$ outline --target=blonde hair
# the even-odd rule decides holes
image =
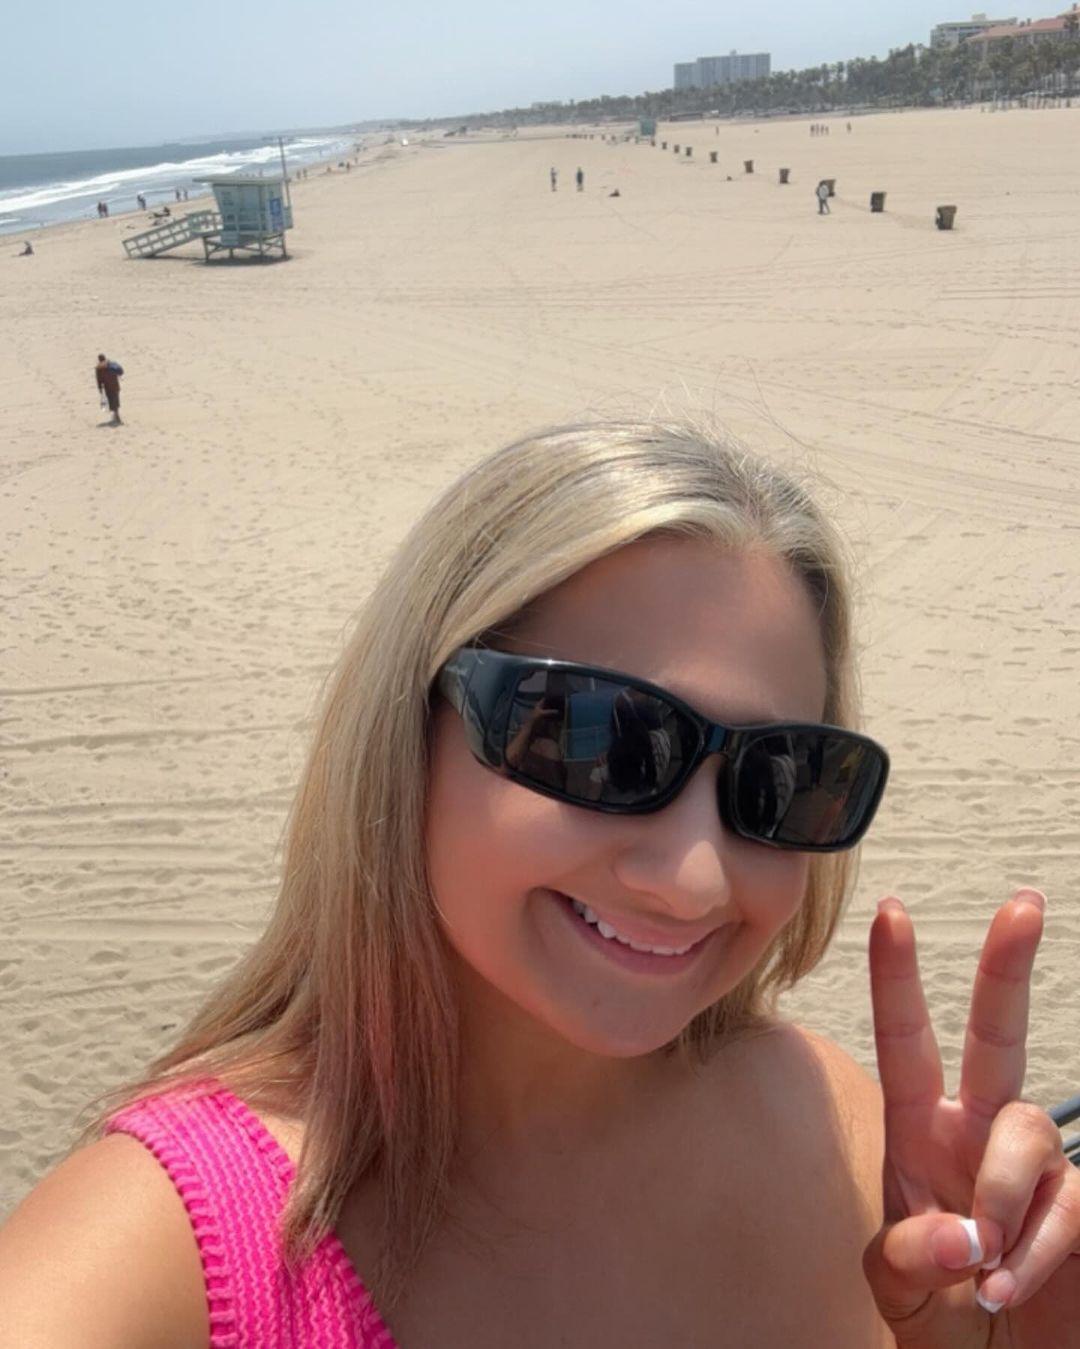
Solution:
[[[110,1110],[170,1086],[228,1072],[233,1082],[250,1078],[254,1103],[286,1090],[305,1123],[304,1143],[282,1226],[286,1258],[300,1262],[334,1225],[354,1184],[377,1176],[384,1203],[380,1262],[363,1276],[390,1307],[446,1210],[456,1133],[457,1014],[424,858],[424,813],[431,684],[454,649],[512,621],[524,606],[591,562],[647,535],[708,537],[725,549],[763,548],[785,561],[808,588],[819,610],[827,672],[826,721],[854,728],[856,703],[846,568],[841,540],[799,482],[756,455],[686,425],[615,423],[558,428],[512,444],[471,469],[438,500],[408,535],[366,604],[332,679],[289,821],[280,895],[266,931],[142,1080],[108,1094],[111,1103],[82,1134],[95,1137]],[[804,902],[749,976],[685,1028],[676,1046],[701,1057],[718,1039],[763,1023],[777,996],[819,962],[835,929],[852,875],[852,853],[814,855]]]

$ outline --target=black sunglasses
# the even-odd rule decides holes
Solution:
[[[778,848],[818,853],[854,847],[870,825],[884,790],[890,764],[885,750],[870,738],[833,726],[787,722],[735,727],[709,721],[680,699],[656,685],[614,671],[565,661],[540,659],[463,646],[440,669],[437,687],[462,718],[470,750],[481,763],[535,791],[585,808],[612,813],[651,813],[671,802],[706,756],[721,753],[727,762],[718,779],[718,807],[723,824],[742,837]]]

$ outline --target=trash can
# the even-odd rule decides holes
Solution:
[[[688,146],[684,148],[686,157],[692,157],[692,147]]]
[[[754,160],[746,160],[744,163],[744,169],[747,174],[752,174],[754,171]]]
[[[661,146],[662,149],[665,150],[668,148],[668,142],[666,141],[662,141]]]
[[[936,225],[939,230],[952,230],[957,208],[955,205],[939,205],[936,209],[936,217],[935,221]]]
[[[714,164],[718,162],[718,151],[710,151],[710,162]]]
[[[651,145],[654,149],[656,145],[656,139],[652,138],[650,142]]]
[[[780,184],[789,184],[789,178],[790,168],[779,168],[779,180]]]
[[[678,143],[673,146],[673,151],[676,155],[680,153],[681,147]]]
[[[870,209],[872,213],[880,213],[884,212],[886,192],[872,192],[870,200]]]

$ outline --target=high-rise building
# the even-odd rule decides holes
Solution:
[[[674,67],[674,89],[681,89],[718,87],[739,81],[755,79],[768,76],[771,68],[771,57],[769,53],[740,54],[733,50],[728,56],[699,57],[695,62],[676,63]]]
[[[698,62],[686,62],[684,63],[676,63],[674,67],[674,89],[678,90],[701,87],[698,81]]]

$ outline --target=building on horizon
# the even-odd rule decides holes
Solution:
[[[993,43],[1010,39],[1018,44],[1031,45],[1043,41],[1061,42],[1077,34],[1080,29],[1080,6],[1074,4],[1071,10],[1052,18],[995,25],[965,39],[965,44],[980,50],[985,61]]]
[[[991,28],[1015,25],[1018,21],[1016,16],[1000,19],[989,19],[985,13],[976,13],[970,20],[940,23],[931,30],[930,43],[931,48],[956,47],[969,38],[980,34]]]
[[[740,54],[733,50],[726,56],[699,57],[695,61],[675,63],[673,86],[675,90],[712,88],[743,81],[767,77],[771,71],[771,53]]]

